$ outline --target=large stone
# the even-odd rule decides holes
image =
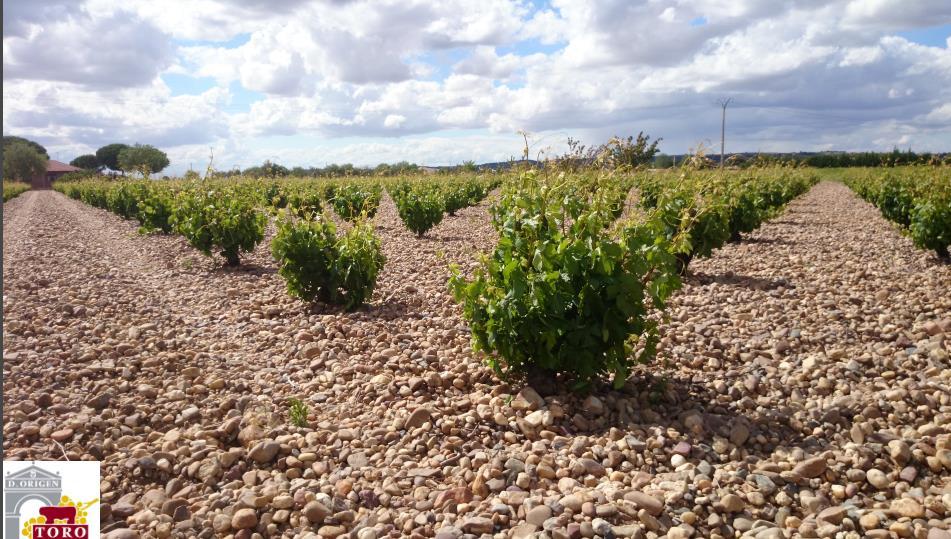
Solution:
[[[908,517],[913,519],[918,518],[923,518],[925,514],[923,506],[918,502],[909,498],[903,498],[892,502],[891,507],[892,510],[897,512],[904,517]]]
[[[319,501],[313,500],[305,505],[302,512],[311,524],[317,524],[321,523],[332,513],[331,509]]]
[[[589,413],[593,415],[602,415],[604,412],[604,406],[602,402],[598,397],[592,395],[587,397],[582,404],[582,408]]]
[[[356,469],[364,468],[368,463],[368,459],[367,455],[363,452],[355,452],[357,453],[352,453],[347,457],[347,461],[348,465]]]
[[[54,440],[61,443],[65,442],[72,438],[74,433],[73,429],[69,428],[59,430],[55,431],[49,436]]]
[[[889,454],[896,464],[902,466],[910,460],[911,456],[911,451],[907,443],[901,440],[891,440],[888,444]]]
[[[138,532],[129,528],[119,528],[110,531],[102,536],[105,539],[139,539],[140,536]]]
[[[442,491],[437,496],[433,507],[441,508],[450,502],[457,504],[471,502],[473,499],[473,493],[471,489],[467,487],[458,487]]]
[[[405,425],[406,429],[411,429],[420,427],[427,422],[431,421],[432,413],[430,409],[426,407],[421,407],[414,410],[406,420]]]
[[[203,481],[215,480],[221,473],[221,466],[217,459],[207,459],[200,464],[196,476]]]
[[[805,478],[814,478],[819,476],[826,470],[827,464],[825,458],[818,456],[800,462],[795,466],[793,472]]]
[[[225,534],[231,530],[231,517],[228,515],[223,513],[219,513],[214,516],[212,522],[212,526],[214,530],[220,534]]]
[[[248,508],[242,508],[235,512],[231,520],[231,527],[234,529],[246,529],[256,527],[258,520],[257,515],[254,509]]]
[[[836,506],[823,509],[816,517],[817,521],[825,522],[837,525],[841,523],[847,512],[846,508],[841,506]]]
[[[272,440],[262,440],[253,447],[248,454],[251,459],[260,464],[272,462],[280,449],[280,444]]]
[[[551,518],[552,514],[551,508],[546,505],[540,505],[531,509],[526,515],[526,520],[527,522],[536,526],[541,527],[548,518]]]
[[[888,489],[890,482],[885,473],[878,469],[872,468],[866,472],[866,479],[874,488],[881,490]]]
[[[536,525],[526,522],[516,526],[511,529],[510,534],[511,539],[527,539],[533,536],[533,534],[537,531],[538,527]]]
[[[662,513],[665,503],[655,497],[640,491],[631,491],[624,494],[624,499],[634,504],[636,508],[645,510],[653,516],[658,516]]]
[[[493,532],[494,526],[493,522],[491,519],[483,517],[469,517],[463,521],[461,528],[465,533],[476,534],[488,534]]]
[[[534,411],[545,406],[545,401],[532,387],[527,386],[521,390],[513,400],[511,404],[512,408],[518,410]]]
[[[742,446],[749,438],[750,432],[747,426],[742,421],[734,421],[731,428],[730,435],[730,442],[737,446]]]
[[[729,513],[735,513],[743,511],[746,505],[742,498],[734,494],[730,493],[723,496],[720,500],[719,505],[722,510]]]

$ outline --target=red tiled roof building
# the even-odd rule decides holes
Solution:
[[[67,173],[82,170],[82,169],[55,160],[49,159],[46,174],[37,176],[32,179],[31,184],[33,189],[50,189],[52,182]]]

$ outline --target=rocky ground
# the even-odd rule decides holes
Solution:
[[[948,538],[951,515],[951,292],[951,267],[915,248],[873,209],[838,183],[823,182],[742,242],[692,264],[692,275],[673,301],[659,360],[619,391],[601,390],[590,396],[548,395],[498,382],[470,351],[467,329],[445,288],[449,262],[465,263],[494,240],[485,207],[465,209],[419,240],[403,228],[389,200],[376,218],[388,260],[371,306],[350,315],[288,298],[264,243],[237,271],[218,267],[173,236],[139,236],[135,224],[51,192],[29,192],[3,205],[4,459],[101,459],[104,528],[110,537],[483,537],[887,537]],[[287,402],[297,396],[309,406],[308,428],[290,425]]]

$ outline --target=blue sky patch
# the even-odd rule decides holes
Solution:
[[[947,40],[951,33],[951,25],[944,25],[928,28],[924,28],[900,32],[897,35],[913,42],[924,45],[943,48],[947,48]]]
[[[470,56],[471,52],[471,48],[467,47],[456,47],[454,48],[428,51],[415,55],[412,60],[428,65],[432,70],[430,76],[421,80],[426,80],[440,82],[446,79],[452,72],[452,66]]]
[[[553,53],[563,48],[564,43],[549,44],[545,44],[536,38],[524,40],[510,46],[500,46],[496,48],[497,54],[501,56],[511,53],[520,56],[527,56],[532,54],[541,53],[548,55]]]
[[[689,25],[694,27],[701,26],[707,24],[707,19],[703,16],[699,16],[689,21]]]
[[[229,111],[238,112],[248,112],[252,104],[265,98],[265,94],[244,88],[238,81],[234,81],[228,86],[232,96],[232,100],[228,107]]]
[[[172,96],[189,95],[199,95],[216,86],[215,80],[210,77],[194,77],[182,74],[167,73],[161,75],[161,78],[170,89]]]
[[[249,42],[251,37],[251,33],[238,34],[231,38],[223,41],[207,40],[173,39],[172,44],[182,47],[193,47],[202,46],[223,48],[232,49],[237,48]]]

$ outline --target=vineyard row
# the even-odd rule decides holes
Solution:
[[[692,259],[707,256],[727,242],[753,230],[818,181],[814,173],[793,167],[738,172],[688,171],[660,175],[593,172],[552,174],[533,170],[507,176],[461,176],[450,178],[355,179],[345,182],[245,179],[196,182],[88,181],[57,185],[67,196],[139,221],[142,232],[176,232],[207,256],[219,251],[229,264],[238,264],[240,252],[249,252],[262,241],[270,214],[276,217],[277,233],[269,246],[291,295],[356,308],[369,298],[385,263],[380,240],[369,221],[376,214],[384,189],[388,191],[406,228],[421,236],[454,211],[478,203],[501,183],[501,191],[489,211],[499,239],[494,250],[464,270],[454,266],[449,284],[472,330],[474,347],[485,352],[489,362],[502,376],[539,371],[565,376],[581,386],[603,375],[623,383],[634,364],[652,358],[658,338],[658,317]],[[328,210],[354,225],[340,233]]]

